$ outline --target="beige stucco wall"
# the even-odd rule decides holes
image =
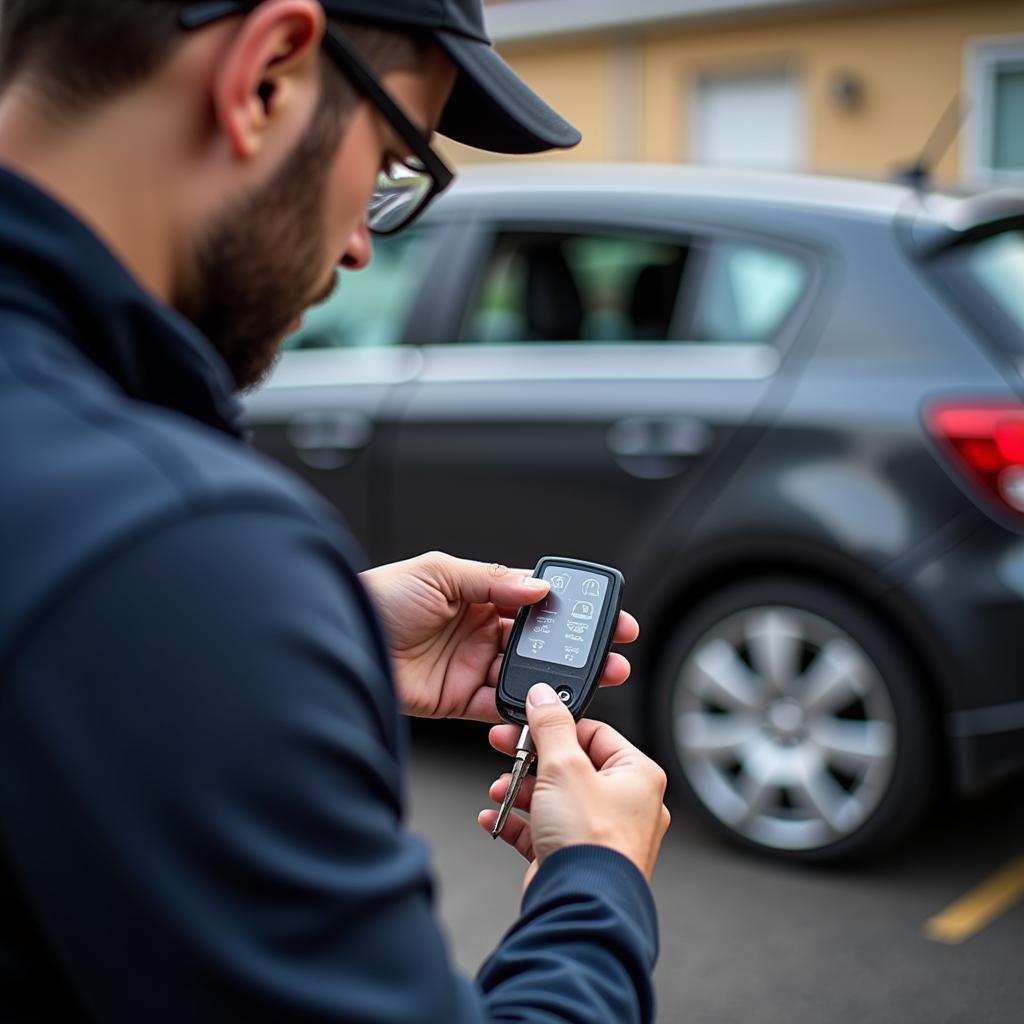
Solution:
[[[719,27],[664,28],[632,39],[619,33],[614,40],[558,41],[505,47],[504,55],[521,74],[584,132],[585,142],[567,158],[600,160],[626,157],[674,162],[688,158],[690,88],[701,73],[788,65],[800,76],[806,105],[806,166],[817,171],[885,174],[893,164],[914,156],[954,95],[963,88],[966,44],[971,37],[1024,34],[1024,0],[937,0],[933,3],[891,4],[881,9],[742,21]],[[852,110],[841,110],[831,99],[829,84],[835,71],[854,72],[864,82],[864,103]],[[939,180],[958,181],[961,175],[961,145],[957,143],[937,167]],[[456,160],[480,159],[469,150],[455,149]]]

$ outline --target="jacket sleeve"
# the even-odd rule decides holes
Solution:
[[[0,782],[4,846],[43,935],[90,1018],[106,1022],[358,1022],[448,1024],[476,1021],[649,1021],[655,928],[649,892],[635,868],[610,851],[582,847],[551,857],[524,898],[524,913],[473,985],[454,974],[432,910],[430,878],[423,845],[402,828],[401,732],[391,679],[367,599],[341,550],[321,524],[289,512],[251,508],[191,514],[123,548],[69,589],[38,628],[5,682],[0,730]]]

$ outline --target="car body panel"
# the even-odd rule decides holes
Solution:
[[[644,623],[642,638],[632,650],[635,684],[601,696],[598,711],[642,738],[648,687],[669,636],[693,606],[723,584],[757,574],[788,573],[821,579],[871,605],[914,655],[961,789],[976,789],[1024,760],[1012,713],[1005,733],[979,731],[971,715],[1024,700],[1024,686],[1015,676],[1024,624],[1024,535],[1017,520],[993,514],[927,435],[925,412],[936,399],[1018,401],[1023,378],[949,294],[938,256],[985,224],[1006,223],[1024,209],[1021,195],[992,201],[921,193],[891,184],[671,168],[518,167],[474,171],[424,219],[438,241],[397,347],[369,352],[287,354],[272,382],[249,402],[258,445],[298,469],[338,506],[376,562],[442,547],[464,556],[529,567],[544,553],[614,563],[628,579],[625,603]],[[484,262],[502,232],[615,232],[678,240],[698,252],[737,239],[794,253],[809,270],[804,295],[771,344],[522,342],[502,345],[461,341]],[[331,439],[331,416],[340,413],[342,439],[369,425],[369,441],[340,465],[311,466],[295,439]]]

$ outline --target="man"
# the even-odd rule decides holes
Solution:
[[[372,258],[368,227],[390,232],[410,224],[450,177],[427,143],[433,129],[481,146],[518,153],[574,144],[577,134],[515,78],[487,45],[478,0],[278,0],[184,3],[173,0],[3,0],[0,17],[0,659],[0,1016],[4,1021],[207,1022],[649,1021],[657,926],[647,885],[667,823],[662,771],[608,727],[574,722],[547,687],[531,691],[529,714],[539,752],[539,774],[502,835],[530,861],[522,914],[472,985],[453,974],[432,911],[424,848],[404,831],[399,712],[497,722],[493,689],[513,612],[546,593],[526,573],[435,554],[356,575],[359,556],[332,512],[295,480],[242,445],[233,390],[259,382],[301,310],[329,290],[336,266],[357,270]],[[623,683],[629,664],[612,654],[603,682]],[[510,753],[515,729],[496,725],[492,745]],[[616,638],[634,640],[637,623],[623,615]]]

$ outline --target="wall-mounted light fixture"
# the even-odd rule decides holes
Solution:
[[[832,73],[829,80],[828,87],[830,97],[835,106],[844,111],[853,111],[860,107],[864,100],[865,86],[863,78],[856,72],[842,68]]]

